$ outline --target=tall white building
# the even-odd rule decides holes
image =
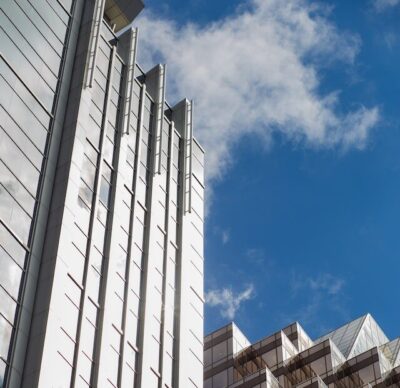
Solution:
[[[0,8],[0,352],[0,387],[49,388],[91,387],[146,388],[203,388],[203,244],[204,152],[193,136],[193,104],[185,99],[171,107],[165,100],[166,66],[158,65],[146,73],[136,64],[137,30],[128,28],[122,35],[117,32],[130,24],[143,7],[141,0],[2,0]]]

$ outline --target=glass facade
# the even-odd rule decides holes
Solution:
[[[225,327],[205,337],[204,360],[205,364],[204,381],[204,388],[303,388],[310,387],[333,388],[344,387],[348,388],[371,387],[395,387],[400,378],[398,364],[400,347],[398,338],[390,342],[371,315],[368,314],[316,340],[312,341],[299,324],[295,323],[256,343],[237,347],[238,340],[243,344],[243,334],[232,324]]]
[[[192,135],[192,103],[186,99],[172,107],[165,102],[165,67],[160,65],[144,73],[136,63],[136,30],[129,29],[121,34],[116,34],[112,19],[120,29],[135,17],[142,7],[141,0],[136,0],[128,7],[125,0],[58,0],[52,1],[6,0],[0,10],[0,70],[0,351],[0,387],[143,387],[148,388],[203,387],[203,302],[204,151]]]
[[[0,252],[0,381],[3,381],[5,372],[9,369],[10,359],[13,348],[13,336],[16,332],[23,298],[25,281],[29,267],[29,258],[35,233],[35,225],[38,205],[41,200],[42,183],[46,173],[49,143],[51,137],[60,81],[63,75],[63,66],[71,19],[72,2],[66,5],[55,1],[50,4],[43,0],[31,2],[19,0],[14,1],[6,0],[1,2],[0,13]]]

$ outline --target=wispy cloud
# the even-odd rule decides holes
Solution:
[[[328,273],[323,273],[316,276],[315,277],[299,275],[295,273],[292,274],[291,288],[294,294],[301,290],[308,289],[317,292],[323,292],[329,295],[336,295],[341,292],[345,284],[345,280]]]
[[[245,135],[255,136],[267,147],[271,145],[274,133],[280,133],[293,142],[316,148],[365,148],[371,131],[379,120],[379,108],[360,106],[355,108],[343,107],[337,89],[327,93],[320,92],[324,84],[322,70],[338,61],[351,68],[359,51],[360,39],[355,35],[340,31],[329,21],[326,9],[308,0],[248,0],[245,7],[239,8],[236,13],[220,21],[201,26],[194,23],[180,26],[169,20],[145,12],[139,22],[140,34],[139,60],[147,69],[155,62],[166,62],[168,66],[168,98],[175,101],[183,96],[195,99],[196,119],[196,135],[207,150],[207,178],[212,179],[221,177],[234,160],[232,153],[233,146]]]
[[[223,230],[222,233],[221,238],[222,236],[222,242],[224,245],[228,243],[230,239],[230,234],[229,230]]]
[[[397,33],[389,31],[389,32],[384,33],[383,38],[386,45],[389,50],[395,50],[399,42],[399,37]]]
[[[236,292],[231,288],[213,289],[206,293],[206,302],[209,306],[214,307],[219,307],[221,316],[228,319],[233,320],[235,317],[237,312],[240,308],[243,303],[249,300],[254,297],[255,293],[255,288],[253,284],[249,284],[244,290],[240,292]]]
[[[265,253],[263,249],[257,248],[248,248],[245,254],[246,258],[255,263],[260,264],[264,263],[265,259]]]
[[[400,4],[400,0],[373,0],[373,4],[375,8],[378,12],[381,12],[398,5]]]
[[[309,276],[298,272],[292,272],[290,284],[291,294],[291,299],[299,307],[290,314],[283,316],[283,320],[287,323],[292,322],[297,320],[304,325],[311,325],[317,327],[316,332],[322,332],[322,328],[325,322],[320,318],[329,314],[339,315],[347,319],[348,315],[345,306],[345,287],[346,283],[343,278],[327,273],[321,273],[313,276]]]
[[[214,226],[213,229],[213,233],[221,239],[221,243],[224,245],[226,245],[230,240],[230,230],[228,229],[222,228],[219,226]]]

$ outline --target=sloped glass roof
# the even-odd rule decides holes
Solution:
[[[357,337],[355,339],[348,357],[353,357],[375,347],[378,347],[390,341],[388,338],[372,316],[368,314],[363,322],[362,326]]]
[[[393,367],[396,367],[400,365],[400,338],[398,338],[382,346],[381,349],[383,353],[386,357],[391,363]]]
[[[317,343],[321,342],[328,338],[331,339],[346,358],[351,358],[368,350],[376,346],[381,346],[389,341],[385,334],[369,313],[327,334],[315,341]]]
[[[319,343],[329,338],[332,340],[344,356],[347,358],[351,350],[351,348],[361,328],[366,316],[363,316],[331,332],[321,337],[314,342]]]

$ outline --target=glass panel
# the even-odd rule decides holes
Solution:
[[[25,70],[31,65],[38,75],[44,79],[54,92],[57,82],[57,73],[60,63],[60,59],[56,60],[54,68],[51,67],[37,51],[33,48],[29,36],[31,34],[23,34],[27,27],[18,25],[17,29],[13,22],[13,18],[18,20],[21,15],[16,12],[17,7],[13,7],[14,9],[7,12],[11,15],[11,19],[3,14],[5,13],[0,13],[0,19],[2,28],[8,36],[10,41],[15,45],[15,49],[22,59],[23,57],[25,62],[24,66]],[[57,39],[53,39],[53,44],[59,46],[60,52],[63,46]],[[50,34],[49,33],[48,38],[54,38],[54,35]],[[37,0],[38,3],[43,0]],[[26,74],[22,74],[23,78]],[[47,6],[46,8],[51,8]]]
[[[70,337],[75,339],[77,331],[77,327],[79,311],[78,307],[76,306],[68,296],[66,296],[65,299],[63,307],[64,314],[63,317],[62,326],[64,330],[68,333]]]
[[[80,197],[85,203],[88,208],[91,208],[92,206],[93,193],[92,189],[88,187],[86,183],[81,179],[80,184],[79,191],[79,195]]]
[[[95,220],[92,238],[95,245],[100,252],[103,252],[104,248],[105,234],[105,229],[103,225],[97,220]]]
[[[94,268],[101,274],[102,272],[103,257],[100,251],[95,248],[91,250],[91,262]]]
[[[36,0],[32,3],[18,0],[11,6],[5,2],[6,6],[4,8],[9,15],[11,20],[16,24],[28,43],[39,55],[45,59],[46,63],[52,64],[51,68],[57,75],[60,62],[60,58],[63,46],[62,42],[65,36],[66,26],[54,13],[51,7],[43,0]],[[57,31],[59,36],[57,37],[54,31]],[[50,24],[52,28],[48,28]],[[19,4],[16,7],[15,3]]]
[[[75,226],[73,230],[73,241],[75,246],[79,249],[81,253],[85,256],[87,247],[87,237],[85,233],[81,230],[77,223],[73,224]]]
[[[90,216],[90,208],[83,199],[79,196],[78,195],[77,202],[79,207],[77,212],[77,216],[76,218],[81,229],[87,231],[89,230]]]
[[[0,276],[0,283],[7,291],[11,295],[17,300],[19,292],[21,278],[22,274],[22,269],[18,266],[0,245],[0,269],[1,267]]]
[[[81,336],[80,340],[82,345],[82,350],[91,358],[93,357],[94,343],[94,341],[96,333],[96,329],[94,325],[87,319],[83,321],[83,331],[86,335]]]
[[[128,146],[127,150],[127,154],[126,159],[128,165],[133,168],[134,166],[135,158],[135,154],[133,150]]]
[[[24,266],[26,254],[25,250],[15,239],[0,222],[0,244],[9,255],[22,267]]]
[[[139,306],[140,300],[138,296],[133,292],[131,290],[131,296],[130,303],[129,307],[132,313],[137,317],[138,317],[139,310]]]
[[[5,320],[3,316],[0,315],[0,354],[4,359],[8,359],[8,354],[11,337],[12,331],[12,326]]]
[[[87,291],[88,289],[88,295],[96,302],[100,301],[99,300],[99,294],[101,277],[97,270],[92,267],[94,266],[90,266],[89,269],[86,285]],[[97,249],[93,249],[94,252]]]
[[[112,316],[113,317],[112,322],[119,328],[121,328],[122,324],[122,323],[123,301],[119,295],[118,295],[114,292],[112,296],[112,302],[110,305],[110,316]]]
[[[107,208],[109,207],[110,189],[110,183],[102,176],[100,188],[100,200]]]
[[[32,74],[32,77],[25,77],[24,81],[43,104],[49,112],[51,111],[54,97],[54,92],[41,77],[41,73],[34,68],[19,49],[19,47],[23,42],[17,40],[16,32],[12,31],[9,31],[10,36],[6,34],[2,28],[0,28],[0,40],[2,43],[2,48],[7,54],[8,60],[11,64],[14,70],[19,74]],[[0,13],[0,25],[7,23],[8,19],[4,17],[2,13]],[[60,58],[58,58],[58,63],[53,63],[54,66],[60,65]],[[19,15],[13,13],[13,18]],[[8,30],[10,30],[9,26]]]
[[[2,161],[20,182],[28,189],[32,196],[36,196],[37,188],[39,180],[40,174],[39,172],[16,145],[11,138],[14,134],[9,135],[4,129],[1,122],[0,125],[1,128],[0,133],[0,150],[2,157]],[[18,159],[18,163],[14,162]]]
[[[0,89],[3,91],[0,95],[0,103],[3,107],[1,111],[5,113],[0,113],[0,117],[4,114],[8,114],[25,133],[28,134],[39,150],[44,151],[47,136],[47,132],[50,122],[50,117],[20,82],[1,58],[0,60]]]
[[[81,177],[88,186],[88,187],[93,188],[94,186],[96,172],[96,168],[95,166],[90,159],[90,157],[85,154],[85,156],[83,160]],[[96,154],[91,157],[96,158]]]
[[[1,303],[0,312],[6,317],[9,322],[14,322],[15,315],[16,309],[16,302],[6,293],[2,287],[0,287],[0,299]]]
[[[89,122],[87,123],[88,127],[87,132],[86,130],[87,136],[87,137],[90,141],[95,147],[99,147],[100,141],[100,134],[101,130],[100,127],[101,123],[97,123],[95,119],[95,114],[90,114],[89,118]],[[101,115],[101,113],[92,103],[93,110],[97,113]]]
[[[70,274],[77,283],[82,284],[84,268],[84,257],[82,252],[80,252],[78,248],[73,244],[73,250],[70,252],[74,252],[71,256],[68,261],[69,272]]]
[[[149,376],[150,377],[149,380],[148,388],[158,388],[159,386],[159,377],[152,371]]]
[[[73,0],[59,0],[66,10],[70,12],[71,11],[72,3],[73,5]]]
[[[103,155],[105,160],[107,160],[107,162],[111,164],[113,163],[114,149],[114,145],[112,141],[110,140],[108,136],[106,136],[104,140],[103,151]]]
[[[5,375],[6,365],[0,358],[0,387],[3,388],[3,383]]]
[[[119,354],[112,348],[110,348],[109,355],[109,364],[107,367],[108,371],[108,375],[110,379],[111,382],[116,386],[117,384],[119,364]]]
[[[24,152],[27,157],[34,165],[39,171],[42,165],[43,159],[43,155],[40,151],[34,144],[29,137],[16,123],[15,119],[6,114],[1,107],[0,115],[1,119],[0,120],[1,124],[5,130],[11,137],[18,147],[20,149]]]
[[[98,219],[105,227],[106,225],[108,213],[108,210],[102,202],[100,202],[98,203],[97,216]]]
[[[72,367],[69,362],[66,361],[65,357],[61,355],[61,352],[58,352],[57,358],[56,360],[54,373],[57,377],[57,387],[69,387],[70,385],[71,379]]]
[[[82,371],[82,375],[80,375],[81,380],[78,381],[78,385],[74,386],[78,388],[85,387],[90,387],[89,383],[91,378],[91,373],[93,364],[91,360],[87,357],[85,353],[82,352],[81,355],[79,362],[82,366],[80,370]]]

